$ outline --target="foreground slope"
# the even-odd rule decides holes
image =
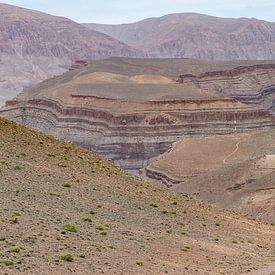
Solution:
[[[237,19],[223,18],[216,17],[193,13],[180,13],[167,15],[159,18],[150,18],[134,23],[117,25],[85,24],[88,28],[102,32],[128,44],[145,51],[157,57],[181,57],[212,60],[256,59],[275,59],[275,23],[255,19],[241,18]]]
[[[105,272],[109,274],[121,273],[156,274],[231,274],[240,274],[253,271],[257,274],[267,274],[274,267],[271,263],[274,258],[274,228],[255,221],[245,219],[229,212],[215,209],[185,196],[155,187],[125,173],[109,161],[102,159],[87,151],[24,128],[6,120],[0,118],[0,165],[1,185],[0,189],[1,207],[0,258],[1,272],[13,273],[19,271],[44,274],[53,273],[69,273],[85,274],[89,271],[95,274]],[[60,254],[66,252],[74,255],[74,261],[69,263],[60,259]],[[69,232],[64,229],[64,224],[74,224],[77,232]]]
[[[121,42],[97,31],[89,30],[81,25],[65,18],[50,15],[40,12],[21,8],[4,4],[0,4],[0,56],[1,60],[0,65],[0,106],[6,98],[11,98],[23,88],[48,77],[59,74],[65,71],[72,62],[79,59],[98,59],[113,56],[126,56],[131,57],[142,56],[141,52],[135,50]]]

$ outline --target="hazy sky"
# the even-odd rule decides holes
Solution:
[[[145,18],[161,16],[169,13],[190,12],[196,12],[223,17],[253,17],[270,21],[275,22],[275,0],[188,0],[9,0],[1,2],[15,5],[43,11],[51,14],[64,16],[72,19],[78,22],[120,23],[137,21]]]

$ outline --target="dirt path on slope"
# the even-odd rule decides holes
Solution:
[[[244,141],[242,140],[246,137],[241,138],[238,142],[237,142],[235,146],[236,146],[235,150],[223,159],[223,163],[226,164],[226,161],[234,155],[239,151],[239,148],[240,144]]]

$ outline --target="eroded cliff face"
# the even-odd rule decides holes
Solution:
[[[274,66],[251,66],[247,69],[239,68],[232,70],[233,63],[218,64],[219,68],[230,68],[218,73],[209,72],[210,63],[194,64],[189,60],[158,60],[150,61],[127,59],[114,59],[89,63],[81,62],[74,65],[69,72],[41,83],[26,91],[12,101],[8,101],[6,107],[1,110],[0,114],[32,128],[90,149],[116,161],[128,170],[135,172],[146,166],[148,160],[161,154],[168,150],[173,143],[187,137],[221,135],[270,129],[274,127],[274,118],[271,113],[253,106],[241,103],[235,99],[224,96],[228,90],[236,92],[232,84],[238,79],[240,87],[238,93],[243,95],[252,94],[248,87],[264,85],[273,81]],[[181,67],[193,71],[204,71],[200,77],[193,75],[179,77],[180,85],[170,74],[180,70]],[[217,87],[224,88],[226,92],[222,97],[217,91]],[[264,74],[266,81],[257,82],[256,75],[260,80]],[[248,79],[251,85],[247,87]],[[246,75],[247,81],[242,74]],[[211,80],[206,81],[206,77]],[[246,92],[243,87],[247,88]]]
[[[237,100],[246,104],[250,104],[261,107],[274,113],[275,91],[275,64],[261,64],[263,65],[246,66],[238,67],[231,70],[207,72],[199,75],[187,74],[179,76],[178,82],[182,84],[193,83],[198,87],[214,92],[218,95],[227,96],[237,99]]]
[[[113,102],[108,99],[101,99],[81,97],[74,98],[74,107],[51,99],[34,99],[24,102],[10,101],[0,114],[24,125],[54,136],[60,139],[64,139],[97,152],[102,155],[115,160],[129,170],[136,171],[144,167],[148,159],[160,155],[170,148],[171,144],[186,136],[216,135],[250,131],[272,127],[274,123],[271,115],[264,111],[245,106],[232,99],[208,99],[150,102],[141,103],[133,102]],[[99,109],[88,105],[89,101],[95,104],[96,100],[103,105],[118,104],[122,110],[127,106],[129,112],[121,113],[110,110]]]

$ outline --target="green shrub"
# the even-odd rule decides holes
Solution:
[[[76,233],[78,232],[78,230],[76,226],[77,225],[71,224],[65,224],[63,227],[63,229],[69,232]]]
[[[81,252],[81,254],[80,252],[78,256],[81,258],[86,258],[86,254],[83,252]]]
[[[96,224],[95,228],[100,231],[104,231],[105,229],[105,227],[104,226],[100,224]]]
[[[191,245],[188,244],[184,245],[181,249],[181,251],[185,251],[185,252],[190,250],[192,248]]]
[[[2,259],[4,260],[0,260],[0,264],[2,264],[6,266],[10,266],[14,265],[14,262],[12,260],[8,259]]]
[[[96,211],[92,209],[93,210],[90,210],[89,214],[94,215],[96,214]]]
[[[68,253],[64,252],[66,253],[61,253],[59,257],[61,260],[71,262],[75,259],[74,258],[72,254]]]
[[[72,187],[71,186],[69,183],[65,183],[61,186],[68,188]]]
[[[15,245],[14,245],[10,247],[9,251],[15,253],[19,253],[21,249],[19,246]]]
[[[19,220],[18,216],[16,216],[12,215],[11,220],[11,222],[15,224],[19,222]]]
[[[49,195],[55,197],[60,197],[60,194],[59,194],[55,192],[50,192]]]

